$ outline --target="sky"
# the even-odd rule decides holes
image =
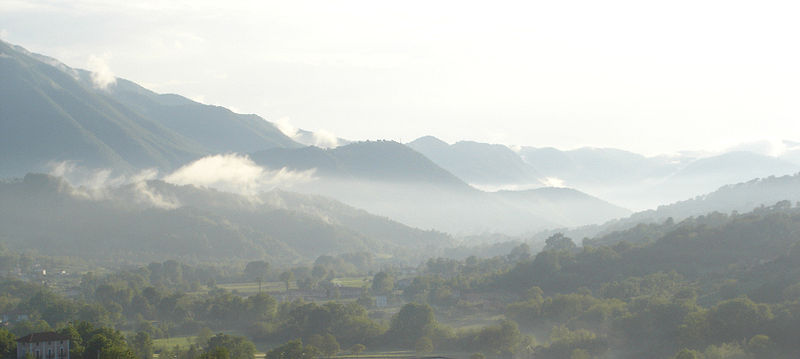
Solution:
[[[4,0],[0,2],[0,38],[77,67],[126,78],[159,92],[173,93],[310,130],[324,131],[351,140],[390,139],[406,142],[430,134],[452,143],[461,140],[568,149],[586,146],[620,148],[650,155],[688,150],[716,151],[728,148],[759,148],[779,152],[781,140],[800,140],[800,20],[800,3],[793,1],[483,1],[207,1],[102,1],[98,0],[40,1]]]

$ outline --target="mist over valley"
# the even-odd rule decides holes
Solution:
[[[800,328],[800,147],[789,89],[756,64],[759,57],[716,56],[725,49],[702,43],[687,60],[649,43],[695,41],[680,31],[665,33],[643,22],[608,34],[619,14],[585,4],[577,8],[610,20],[602,23],[558,5],[524,14],[559,14],[534,20],[465,4],[457,10],[427,4],[425,11],[389,10],[375,4],[319,5],[196,4],[192,11],[180,4],[102,5],[79,1],[71,7],[23,1],[0,5],[0,358],[252,359],[377,358],[561,359],[662,358],[797,358],[800,354],[796,334]],[[138,44],[120,56],[89,54],[88,69],[69,66],[56,57],[74,58],[84,48],[69,44],[75,32],[114,27],[107,35],[122,35],[113,19],[126,26],[148,19]],[[3,19],[15,29],[48,12],[46,19],[83,24],[66,28],[63,43],[40,55],[12,42]],[[213,51],[196,49],[215,37],[176,30],[195,22],[225,32],[260,25],[264,45],[243,51],[230,39]],[[108,64],[140,61],[154,76],[117,77]],[[704,67],[715,60],[743,75],[732,80]],[[564,28],[551,20],[576,17],[596,26]],[[170,89],[206,89],[218,105],[193,92],[171,93]],[[646,41],[635,40],[638,26],[658,32]],[[171,41],[144,41],[155,33],[175,35]],[[174,57],[184,62],[170,69],[158,65]],[[774,55],[771,42],[760,40],[761,52]],[[244,31],[238,40],[249,45],[255,32]],[[543,38],[536,25],[564,41]],[[235,84],[230,94],[220,94],[220,84]],[[763,55],[778,67],[783,57]],[[243,103],[259,115],[236,109]]]

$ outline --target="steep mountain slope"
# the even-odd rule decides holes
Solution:
[[[86,86],[69,72],[38,60],[21,50],[0,42],[0,74],[3,79],[0,83],[0,153],[2,165],[0,174],[6,175],[42,165],[48,161],[77,160],[91,166],[106,166],[125,169],[142,166],[155,166],[164,167],[193,158],[201,150],[196,145],[186,141],[157,123],[146,119],[96,91]]]
[[[411,148],[421,153],[443,168],[449,171],[458,177],[471,184],[482,186],[499,186],[511,184],[518,185],[541,186],[540,175],[533,166],[523,161],[514,151],[503,145],[481,143],[470,141],[461,141],[451,145],[431,136],[426,136],[406,144]]]
[[[281,147],[297,148],[302,146],[285,135],[274,125],[255,115],[237,114],[223,107],[204,105],[174,94],[157,94],[127,80],[120,79],[108,92],[112,98],[150,119],[203,146],[206,152],[212,153],[233,152],[248,153],[268,148]]]
[[[30,53],[20,47],[0,42],[0,122],[0,176],[20,176],[31,170],[40,170],[48,163],[56,161],[76,161],[84,166],[94,168],[109,168],[122,171],[151,167],[170,169],[202,155],[227,151],[247,150],[251,151],[279,146],[299,146],[270,124],[254,116],[237,115],[221,108],[198,104],[176,95],[156,95],[128,81],[121,80],[105,89],[95,86],[89,72],[69,68],[53,59]]]
[[[0,184],[0,238],[15,248],[35,248],[46,253],[113,260],[145,261],[176,257],[203,260],[234,258],[265,258],[287,264],[299,259],[312,259],[322,254],[362,251],[413,256],[413,251],[447,245],[451,238],[441,233],[414,229],[325,198],[273,191],[252,198],[189,186],[177,186],[158,181],[139,182],[119,187],[90,189],[74,188],[59,178],[45,175],[27,175],[24,180]]]

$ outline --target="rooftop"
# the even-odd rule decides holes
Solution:
[[[48,341],[69,340],[71,336],[49,331],[51,332],[42,332],[29,334],[25,336],[21,337],[16,340],[18,342],[27,343],[44,342]]]

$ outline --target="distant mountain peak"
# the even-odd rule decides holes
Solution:
[[[436,137],[429,135],[420,137],[407,144],[410,146],[449,146],[448,143]]]

